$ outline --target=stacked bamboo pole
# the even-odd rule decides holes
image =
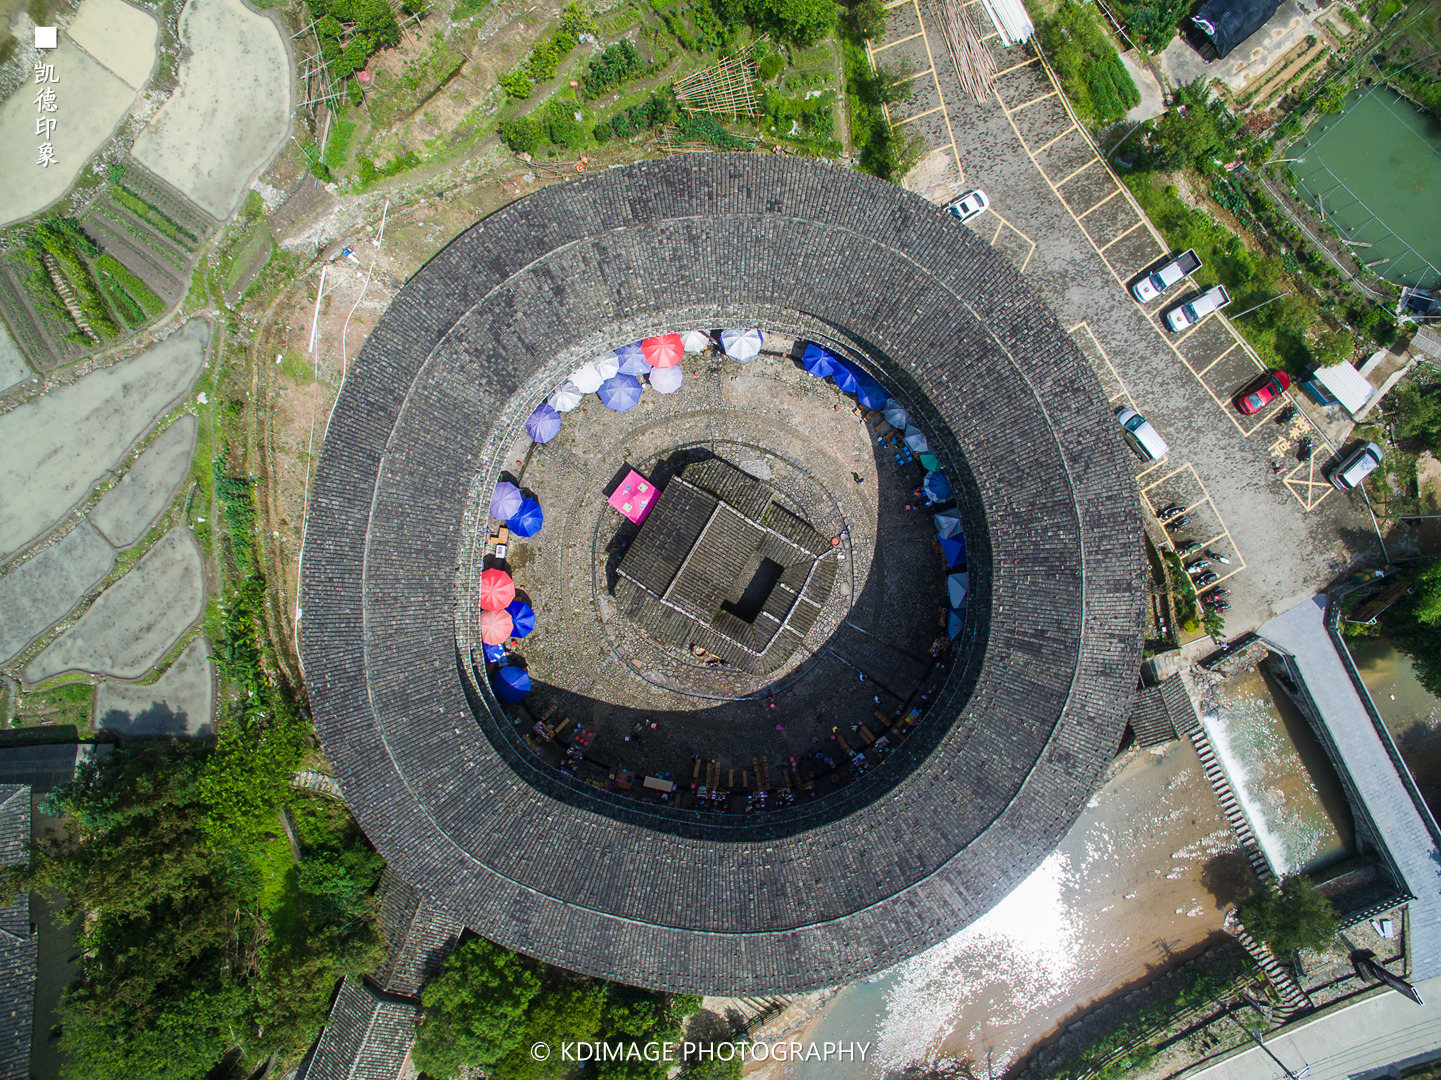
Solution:
[[[993,93],[993,84],[996,72],[994,56],[986,45],[967,7],[956,0],[943,0],[941,26],[948,50],[962,85],[979,102],[986,102]]]
[[[737,55],[728,58],[713,66],[694,73],[676,82],[674,91],[680,105],[689,110],[736,117],[759,115],[759,103],[753,89],[758,74],[748,46]]]

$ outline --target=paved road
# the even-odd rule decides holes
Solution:
[[[1391,991],[1288,1028],[1285,1033],[1266,1039],[1266,1050],[1254,1047],[1222,1062],[1187,1074],[1188,1080],[1287,1080],[1287,1072],[1311,1080],[1367,1080],[1400,1073],[1390,1071],[1393,1065],[1403,1069],[1441,1057],[1441,977],[1417,985],[1425,1004],[1420,1007]]]
[[[1229,399],[1263,368],[1226,320],[1213,316],[1181,336],[1167,333],[1159,324],[1160,310],[1186,295],[1184,288],[1145,308],[1131,301],[1125,284],[1166,255],[1165,245],[1075,122],[1047,70],[1030,46],[1003,48],[992,31],[987,43],[995,50],[998,76],[993,97],[980,103],[963,91],[939,31],[939,0],[899,0],[891,4],[886,40],[871,49],[875,62],[910,67],[915,90],[910,101],[891,110],[892,123],[920,133],[946,163],[930,162],[928,185],[943,177],[936,195],[982,186],[994,209],[967,225],[1005,252],[1052,306],[1096,370],[1114,405],[1133,405],[1154,422],[1172,449],[1166,460],[1136,469],[1143,497],[1153,510],[1175,501],[1187,507],[1192,523],[1179,534],[1202,542],[1232,561],[1215,567],[1231,592],[1228,636],[1253,628],[1348,570],[1356,557],[1377,558],[1379,549],[1361,496],[1334,493],[1321,474],[1333,457],[1321,440],[1310,464],[1295,461],[1293,440],[1308,430],[1303,417],[1284,429],[1273,422],[1277,405],[1250,419],[1238,415]],[[984,30],[992,29],[978,1],[967,5]],[[1285,458],[1286,474],[1274,476],[1269,463]]]

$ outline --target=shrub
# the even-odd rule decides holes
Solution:
[[[755,0],[751,10],[752,18],[776,32],[779,37],[798,45],[810,45],[831,31],[836,22],[838,10],[835,0]]]
[[[611,88],[622,84],[641,68],[642,62],[633,44],[628,40],[623,40],[609,46],[590,61],[588,69],[582,80],[584,95],[588,98],[595,98]]]
[[[544,135],[539,121],[529,116],[504,119],[498,124],[498,135],[514,153],[534,153],[538,148]]]
[[[577,121],[569,110],[558,102],[551,110],[547,122],[547,131],[551,142],[569,149],[577,149],[585,143],[585,127]]]
[[[1070,101],[1082,117],[1103,122],[1118,119],[1140,101],[1140,95],[1109,39],[1092,13],[1072,0],[1065,0],[1040,30],[1041,41]]]
[[[778,54],[771,54],[764,57],[758,65],[758,75],[761,81],[769,81],[775,78],[785,67],[785,58]]]
[[[853,7],[853,15],[860,33],[866,38],[876,42],[884,38],[887,21],[887,10],[882,0],[861,0]]]
[[[604,144],[610,141],[614,137],[615,133],[614,129],[611,123],[607,122],[603,122],[595,125],[592,131],[592,138],[599,144]]]
[[[525,68],[519,68],[513,71],[501,76],[499,80],[500,84],[509,96],[519,100],[530,98],[534,88],[534,83]]]

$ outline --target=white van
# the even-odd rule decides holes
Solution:
[[[1329,478],[1334,487],[1341,490],[1354,489],[1378,466],[1384,456],[1383,448],[1373,442],[1369,442],[1344,459],[1332,469]]]
[[[1158,460],[1168,454],[1168,446],[1151,424],[1134,409],[1127,407],[1122,407],[1116,411],[1116,418],[1123,428],[1123,436],[1132,449],[1141,457],[1148,460]]]

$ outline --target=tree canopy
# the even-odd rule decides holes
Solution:
[[[1281,958],[1301,949],[1323,949],[1332,941],[1339,927],[1339,919],[1329,900],[1319,892],[1308,877],[1299,874],[1287,877],[1276,887],[1263,885],[1254,896],[1238,905],[1238,915],[1248,931]]]

